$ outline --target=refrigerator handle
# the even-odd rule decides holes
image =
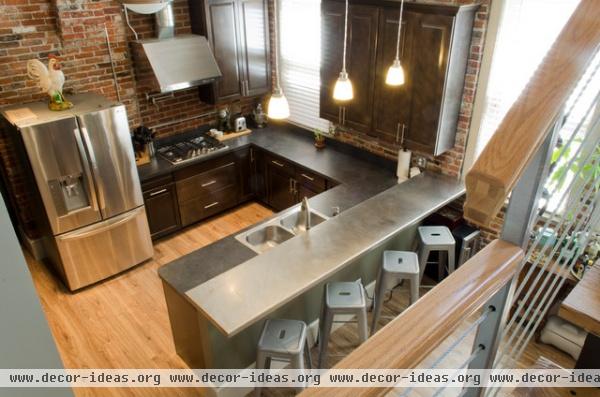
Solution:
[[[100,204],[100,208],[103,209],[106,207],[105,199],[104,195],[103,184],[99,177],[98,166],[89,135],[86,127],[80,127],[86,149],[86,153],[88,154],[90,163],[92,167],[92,172],[94,176],[94,180],[96,185],[96,190],[98,195],[98,199]]]
[[[94,181],[89,167],[88,160],[88,155],[85,149],[81,138],[79,129],[75,128],[73,131],[76,143],[79,151],[81,155],[82,165],[84,172],[85,176],[87,180],[88,193],[90,197],[91,206],[93,210],[98,211],[98,203],[96,193],[94,186]]]

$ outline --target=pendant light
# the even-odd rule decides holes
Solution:
[[[389,67],[386,78],[386,84],[392,86],[400,86],[404,84],[405,78],[404,71],[399,58],[400,46],[401,29],[402,25],[403,7],[404,0],[401,0],[399,22],[397,37],[396,53],[395,58],[391,66]]]
[[[339,101],[347,101],[353,99],[353,89],[352,84],[348,76],[346,69],[346,55],[348,24],[348,0],[345,0],[345,13],[344,34],[343,55],[343,59],[342,70],[336,82],[334,87],[333,98]]]
[[[277,2],[280,0],[274,0],[273,4],[274,20],[274,48],[275,62],[276,84],[268,104],[267,114],[270,119],[284,119],[288,118],[290,113],[288,102],[281,88],[280,81],[279,65],[278,42],[278,23]]]

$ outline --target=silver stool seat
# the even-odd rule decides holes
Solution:
[[[437,251],[439,255],[438,266],[438,275],[440,280],[443,278],[445,265],[447,265],[448,273],[452,273],[455,269],[455,241],[449,229],[444,226],[422,226],[418,228],[419,246],[419,254],[420,280],[422,280],[426,266],[427,266],[430,253]]]
[[[401,280],[410,280],[410,304],[415,303],[419,298],[420,274],[418,257],[416,253],[404,251],[384,251],[383,258],[383,264],[379,271],[375,289],[373,314],[371,330],[371,334],[375,333],[376,327],[380,318],[385,292],[392,288]]]
[[[301,369],[305,368],[304,354],[306,354],[308,363],[308,368],[311,368],[311,361],[310,350],[307,340],[307,326],[303,321],[282,319],[269,319],[265,321],[257,346],[257,350],[256,369],[266,369],[270,368],[272,360],[283,361],[289,362],[291,367],[295,369]],[[260,396],[261,392],[261,388],[256,386],[255,393],[256,397]]]
[[[325,288],[324,299],[319,325],[319,349],[318,368],[322,368],[327,358],[327,353],[328,343],[334,320],[335,315],[345,314],[356,315],[357,321],[359,339],[361,343],[367,340],[368,336],[367,313],[367,304],[364,291],[362,284],[354,282],[331,282],[326,284]]]

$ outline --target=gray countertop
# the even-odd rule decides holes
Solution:
[[[343,211],[395,185],[396,180],[393,163],[362,151],[342,145],[331,145],[320,151],[313,146],[312,134],[307,134],[297,127],[287,125],[257,130],[250,135],[227,141],[230,150],[236,150],[251,144],[292,161],[338,182],[338,185],[310,199],[310,207],[330,216],[333,206],[338,206]],[[182,294],[223,272],[257,255],[256,253],[240,243],[232,235],[182,257],[160,268],[159,275],[177,291]],[[162,158],[156,157],[151,164],[142,166],[139,170],[142,181],[188,166],[190,163],[174,166]]]
[[[312,228],[309,232],[291,239],[265,253],[258,255],[237,241],[232,235],[180,258],[158,269],[160,277],[185,297],[220,330],[226,335],[232,336],[327,278],[359,256],[406,227],[419,221],[464,193],[464,185],[455,179],[435,174],[425,173],[402,184],[397,184],[393,169],[394,164],[361,151],[349,150],[344,146],[332,145],[323,150],[316,150],[312,144],[312,136],[293,130],[297,127],[281,126],[253,132],[250,136],[238,138],[227,142],[232,151],[251,144],[262,148],[337,181],[339,185],[310,199],[311,207],[329,215],[333,206],[340,206],[342,214]],[[139,168],[142,181],[181,168],[156,158],[153,163]]]

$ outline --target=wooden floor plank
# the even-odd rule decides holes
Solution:
[[[270,210],[256,203],[250,203],[197,225],[192,226],[173,236],[157,242],[153,259],[122,274],[74,294],[70,293],[46,267],[25,254],[37,290],[65,367],[74,368],[188,368],[175,352],[161,283],[157,273],[159,267],[177,258],[273,215]],[[188,388],[129,388],[91,389],[78,388],[74,390],[77,397],[136,397],[140,396],[161,397],[177,397],[200,396],[199,390]],[[337,330],[330,339],[329,367],[333,365],[357,346],[356,324],[348,324]],[[569,363],[563,354],[550,347],[534,343],[526,350],[525,364],[533,364],[542,353],[564,367],[569,367]],[[403,286],[396,290],[384,307],[382,316],[395,316],[408,306],[408,289]],[[292,396],[296,394],[293,389],[265,389],[263,395],[269,397]],[[470,340],[466,340],[459,353],[452,355],[446,365],[460,361],[470,348]],[[449,344],[449,338],[436,352]],[[314,348],[313,359],[318,357]],[[380,326],[389,320],[382,319]],[[463,329],[470,323],[465,322]]]

